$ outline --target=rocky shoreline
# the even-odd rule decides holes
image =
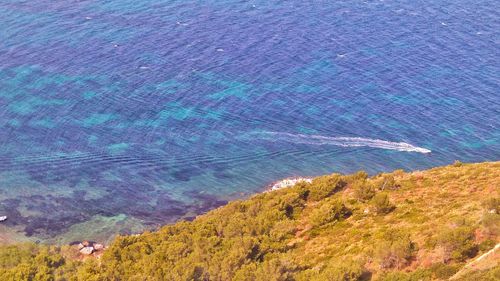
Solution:
[[[75,252],[80,254],[84,256],[97,255],[105,249],[104,244],[94,242],[90,240],[73,240],[75,242],[70,242],[67,240],[60,244],[67,245],[73,248]],[[313,178],[311,177],[305,177],[297,176],[295,177],[290,177],[286,178],[273,182],[265,187],[261,192],[269,192],[286,188],[291,187],[298,183],[302,182],[311,183]],[[31,241],[36,243],[40,243],[42,239],[37,237],[30,239],[25,237],[21,237],[25,240],[20,240],[20,238],[9,238],[13,234],[9,234],[5,237],[0,237],[0,243],[5,243],[9,244],[21,241]],[[12,217],[8,217],[4,214],[0,214],[0,224],[10,229],[11,226],[10,223],[4,223],[8,220],[14,219]],[[90,239],[107,240],[102,237],[95,237],[90,233],[86,233]],[[80,236],[80,239],[83,238],[80,234],[75,236]],[[206,212],[203,212],[196,215],[204,214]],[[14,230],[16,233],[20,230]],[[50,243],[58,243],[53,241]]]
[[[273,183],[269,185],[266,191],[272,191],[279,190],[279,189],[291,187],[300,182],[312,183],[313,178],[305,177],[292,177],[290,178],[286,178]]]
[[[85,240],[80,242],[78,241],[71,243],[70,242],[70,246],[74,247],[77,252],[84,257],[87,256],[91,256],[98,257],[105,251],[107,247],[103,244],[87,240]],[[274,182],[268,185],[265,192],[269,192],[286,188],[291,187],[298,183],[302,182],[311,183],[313,179],[312,177],[291,177],[285,178]],[[139,233],[134,235],[140,235]]]
[[[106,249],[105,245],[100,243],[97,243],[93,241],[89,241],[85,240],[80,242],[75,242],[69,245],[74,247],[81,255],[85,256],[96,255],[100,255],[100,253]]]
[[[100,257],[107,247],[103,244],[88,240],[84,240],[82,241],[76,241],[69,244],[74,250],[81,258],[90,257]],[[291,187],[300,182],[311,183],[314,178],[306,177],[288,177],[274,182],[268,185],[264,192],[269,192],[279,190],[285,188]],[[139,233],[135,235],[140,235]]]

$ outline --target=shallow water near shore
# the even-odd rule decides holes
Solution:
[[[94,1],[7,1],[0,2],[0,214],[9,216],[1,226],[29,239],[62,242],[81,239],[107,239],[115,233],[134,233],[181,219],[188,219],[231,200],[258,192],[275,180],[295,176],[312,176],[334,172],[350,173],[360,169],[373,173],[398,169],[414,170],[452,163],[456,159],[467,162],[498,160],[500,156],[500,49],[500,5],[498,1],[359,1],[320,1],[313,4],[300,1]]]

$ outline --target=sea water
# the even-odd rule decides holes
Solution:
[[[281,178],[339,172],[348,173],[363,169],[372,174],[395,169],[415,170],[451,163],[455,160],[474,162],[500,159],[500,2],[489,0],[467,1],[261,1],[121,0],[99,1],[1,0],[0,5],[0,214],[9,218],[0,225],[26,237],[62,241],[79,238],[105,238],[114,233],[132,233],[181,219],[188,219],[235,198],[242,198]]]

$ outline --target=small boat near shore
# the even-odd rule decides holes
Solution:
[[[7,220],[7,216],[0,216],[0,222],[6,221]]]

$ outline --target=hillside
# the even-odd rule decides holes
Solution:
[[[458,162],[453,165],[408,173],[400,171],[368,177],[364,172],[347,175],[333,174],[315,178],[312,183],[299,183],[293,187],[255,195],[247,200],[236,201],[198,217],[193,222],[181,222],[166,226],[155,232],[147,232],[140,235],[117,237],[101,256],[81,259],[72,247],[42,246],[27,244],[0,247],[0,280],[446,280],[453,276],[454,280],[500,280],[499,253],[494,250],[483,258],[477,258],[494,248],[500,241],[500,162],[464,164]]]

